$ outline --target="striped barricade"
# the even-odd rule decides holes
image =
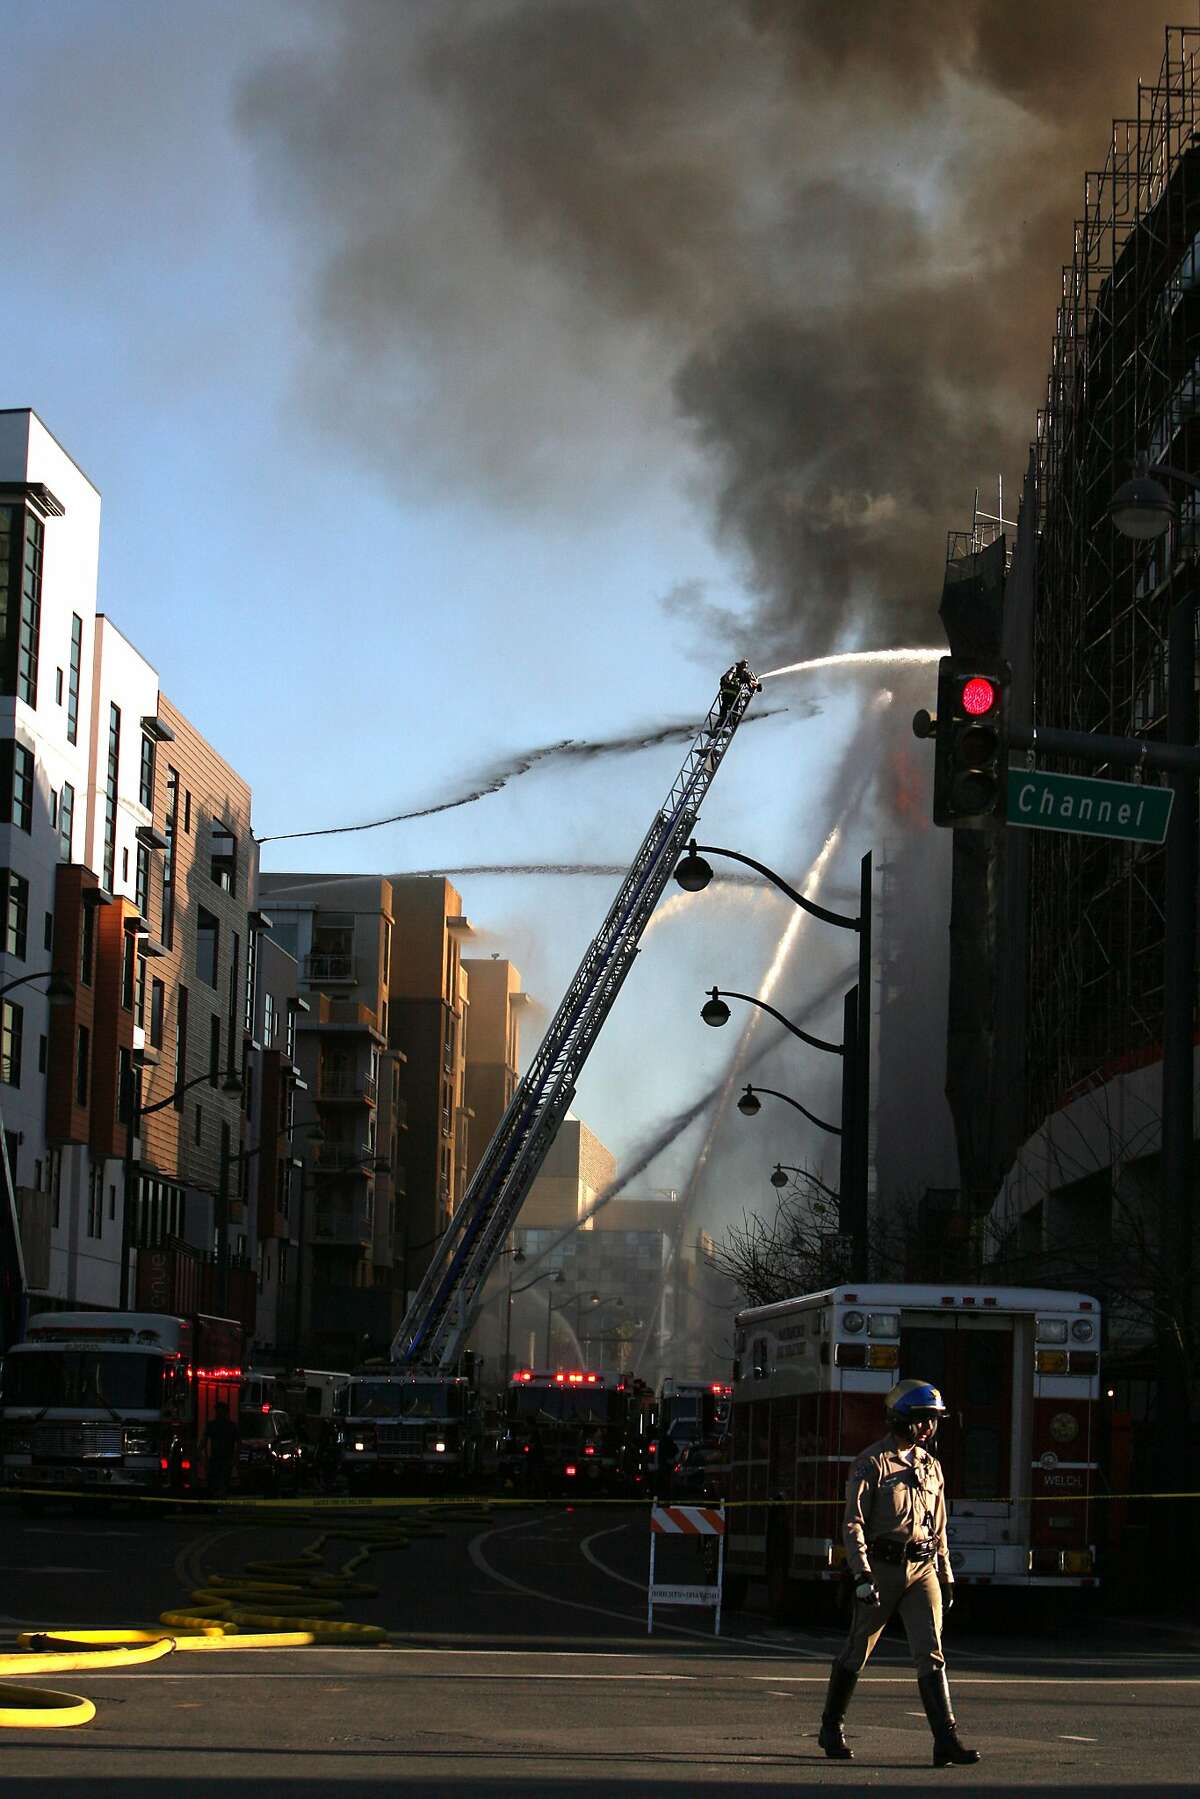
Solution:
[[[714,1610],[714,1633],[719,1635],[723,1575],[725,1522],[723,1502],[715,1506],[683,1505],[653,1505],[650,1517],[650,1552],[648,1590],[648,1634],[652,1633],[655,1605],[698,1606]],[[718,1558],[715,1584],[680,1585],[655,1584],[656,1547],[659,1536],[705,1537],[714,1535],[718,1540]]]

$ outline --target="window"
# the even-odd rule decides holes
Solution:
[[[228,976],[228,1008],[227,1021],[229,1048],[229,1062],[231,1069],[235,1063],[239,1021],[240,973],[240,938],[238,933],[234,932],[231,937],[231,949]]]
[[[272,1048],[274,1043],[277,1029],[277,1017],[274,996],[268,991],[264,996],[263,1048],[268,1050]]]
[[[145,958],[139,954],[137,958],[136,992],[135,1003],[135,1014],[137,1025],[144,1027],[145,1021],[145,1003],[147,974]]]
[[[34,783],[34,755],[27,747],[11,739],[0,740],[0,823],[10,823],[27,832],[31,832]]]
[[[23,1018],[22,1006],[6,1000],[0,1003],[0,1083],[19,1088],[21,1082],[21,1073]]]
[[[178,773],[168,766],[166,814],[164,822],[164,834],[167,840],[163,863],[162,918],[161,933],[164,946],[169,949],[173,947],[174,905],[177,827],[178,823]]]
[[[135,978],[137,955],[137,938],[133,932],[126,928],[124,935],[122,970],[121,1004],[124,1009],[129,1011],[133,1009],[135,993]]]
[[[83,621],[78,615],[72,615],[67,706],[67,738],[70,743],[76,744],[78,735],[78,719],[81,673]]]
[[[88,1103],[90,1055],[90,1034],[87,1027],[80,1025],[77,1030],[75,1084],[75,1099],[77,1106],[86,1107]]]
[[[59,860],[69,863],[72,859],[73,818],[75,794],[72,784],[64,782],[59,795],[58,824]]]
[[[47,952],[53,951],[54,922],[52,913],[46,912],[44,916],[44,947]]]
[[[244,1027],[247,1034],[254,1035],[255,1018],[258,951],[258,933],[252,929],[248,938],[246,973],[246,1001]]]
[[[0,505],[0,693],[17,696],[31,706],[36,706],[40,625],[44,524],[30,509],[17,505]]]
[[[221,1033],[221,1017],[217,1014],[212,1014],[210,1025],[209,1081],[212,1087],[217,1088],[220,1083]]]
[[[64,672],[62,668],[58,666],[55,673],[55,701],[60,707],[63,703],[64,689]]]
[[[115,1220],[116,1214],[116,1186],[110,1184],[108,1191],[108,1216],[110,1220]]]
[[[151,1046],[161,1050],[163,1043],[163,1035],[165,1000],[165,983],[153,977],[151,992],[150,1026],[149,1030]]]
[[[118,1078],[116,1100],[116,1118],[119,1123],[126,1125],[131,1121],[134,1076],[131,1050],[125,1047],[120,1047],[118,1053]]]
[[[198,979],[210,987],[216,987],[219,953],[219,920],[203,907],[199,907],[197,918],[196,970]]]
[[[182,1090],[186,1081],[187,1040],[188,1018],[188,989],[181,985],[178,989],[176,1033],[174,1110],[182,1112],[184,1103]]]
[[[147,734],[143,733],[141,743],[141,751],[139,781],[139,801],[146,809],[152,812],[154,801],[155,753],[155,741]]]
[[[87,1234],[89,1238],[98,1239],[102,1236],[103,1224],[103,1167],[95,1167],[90,1171],[89,1184],[87,1225]]]
[[[80,962],[80,982],[87,986],[92,986],[96,927],[96,910],[93,904],[85,904],[83,911]]]
[[[220,820],[214,817],[211,824],[211,877],[214,883],[224,891],[232,893],[235,885],[237,840],[231,830]]]
[[[185,834],[190,834],[191,830],[191,811],[192,797],[190,791],[185,790],[184,797],[184,805],[183,828]]]
[[[43,1075],[47,1070],[48,1051],[48,1038],[44,1035],[39,1035],[38,1062],[38,1072]]]
[[[114,890],[116,836],[121,720],[120,708],[110,703],[106,772],[104,820],[103,883],[110,892]]]
[[[29,882],[13,871],[0,869],[0,949],[4,954],[23,960],[26,956]]]
[[[137,848],[136,861],[135,899],[139,913],[148,919],[150,872],[150,852],[146,846],[139,844]]]

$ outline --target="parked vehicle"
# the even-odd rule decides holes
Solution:
[[[365,1370],[351,1377],[340,1434],[341,1464],[351,1490],[402,1491],[409,1484],[470,1484],[479,1478],[482,1455],[482,1436],[478,1393],[466,1377]]]
[[[242,1490],[272,1496],[294,1495],[299,1491],[302,1471],[301,1445],[288,1414],[280,1409],[262,1406],[240,1412],[238,1420],[239,1438],[237,1484]]]
[[[644,1482],[653,1402],[652,1392],[640,1382],[622,1375],[592,1370],[518,1370],[513,1375],[507,1393],[505,1430],[500,1446],[500,1476],[513,1484],[549,1492],[588,1490],[609,1494],[636,1493]]]
[[[727,1496],[733,1500],[726,1543],[726,1580],[764,1579],[774,1614],[784,1616],[818,1584],[837,1581],[844,1562],[841,1522],[846,1476],[858,1453],[885,1434],[883,1397],[902,1375],[930,1381],[943,1392],[948,1410],[933,1447],[945,1470],[952,1566],[958,1583],[1025,1588],[1096,1586],[1091,1495],[1095,1484],[1101,1323],[1099,1302],[1076,1292],[947,1284],[933,1285],[855,1284],[743,1311],[735,1321],[734,1391]]]
[[[240,1322],[199,1315],[188,1319],[149,1312],[45,1312],[29,1318],[24,1340],[7,1351],[0,1394],[0,1427],[5,1485],[25,1489],[80,1489],[100,1493],[186,1491],[199,1482],[199,1449],[207,1425],[221,1403],[235,1416],[242,1377],[243,1331]]]

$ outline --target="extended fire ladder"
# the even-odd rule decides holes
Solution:
[[[580,1073],[629,970],[642,935],[696,821],[701,804],[759,683],[743,662],[722,678],[720,691],[686,757],[664,805],[654,819],[598,933],[590,945],[529,1068],[517,1088],[432,1259],[391,1347],[391,1358],[396,1364],[455,1369],[490,1273],[573,1098]]]

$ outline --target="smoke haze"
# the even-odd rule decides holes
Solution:
[[[1086,169],[1104,161],[1112,115],[1136,109],[1136,76],[1154,77],[1161,58],[1164,15],[1117,0],[1059,0],[1038,9],[994,0],[855,0],[453,0],[306,0],[307,41],[261,66],[243,86],[238,113],[272,193],[292,209],[317,270],[309,317],[321,350],[306,365],[304,405],[399,488],[458,489],[517,510],[591,511],[666,463],[709,505],[715,535],[738,556],[756,611],[737,633],[762,659],[908,641],[929,615],[947,525],[961,517],[973,486],[1020,475],[1044,382],[1060,277]],[[669,604],[704,630],[730,635],[734,622],[682,573]]]

